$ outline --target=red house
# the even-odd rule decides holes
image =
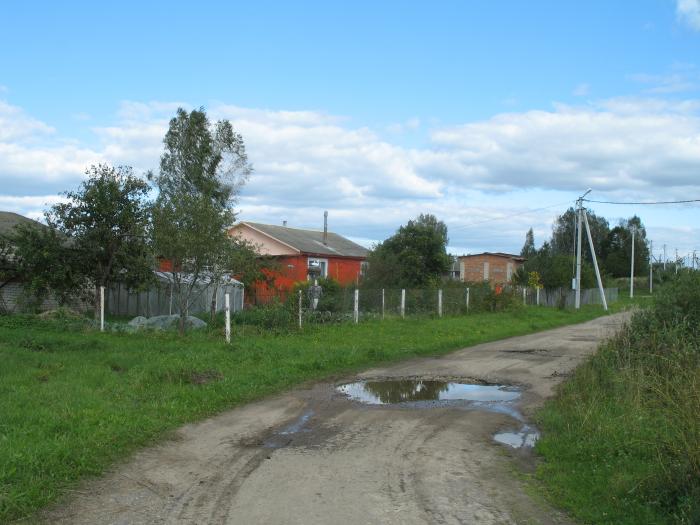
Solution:
[[[301,229],[250,222],[241,222],[229,230],[230,236],[237,236],[256,245],[260,255],[273,256],[278,263],[278,268],[273,274],[275,291],[286,293],[298,282],[307,280],[309,267],[313,265],[320,269],[322,277],[331,278],[344,285],[357,282],[363,270],[363,265],[367,257],[368,250],[344,237],[331,232]],[[266,286],[262,282],[256,291],[264,294]]]

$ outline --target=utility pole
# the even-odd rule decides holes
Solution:
[[[650,240],[649,261],[649,290],[650,296],[653,292],[653,241]]]
[[[591,233],[585,209],[583,209],[582,212],[585,223],[586,230],[590,248],[595,272],[600,294],[601,300],[605,311],[609,310],[608,309],[607,302],[598,265],[595,250]]]
[[[675,261],[674,263],[675,271],[676,276],[678,272],[678,250],[676,247],[675,252]]]
[[[631,229],[632,236],[631,241],[632,239],[631,250],[631,263],[630,284],[630,298],[634,298],[634,268],[635,246],[635,238],[636,228],[634,225]]]
[[[664,244],[663,247],[663,269],[665,272],[666,268],[666,262],[667,258],[666,249],[666,244]]]
[[[582,233],[583,211],[583,198],[593,190],[589,189],[577,199],[577,235],[576,258],[576,269],[575,292],[575,308],[580,310],[581,290],[581,271],[582,259],[581,255],[582,249]]]

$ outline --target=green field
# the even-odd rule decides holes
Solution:
[[[0,523],[28,516],[53,500],[84,477],[100,474],[105,468],[128,453],[163,436],[169,429],[216,413],[239,404],[278,392],[302,382],[348,373],[373,365],[420,355],[436,355],[473,344],[588,320],[602,314],[600,307],[587,307],[577,312],[532,307],[513,311],[436,319],[396,319],[304,328],[303,332],[272,335],[248,328],[227,347],[218,329],[181,338],[171,333],[99,333],[56,321],[43,321],[33,317],[0,317]]]

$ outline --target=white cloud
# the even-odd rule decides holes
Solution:
[[[575,96],[579,97],[583,97],[589,95],[590,91],[590,85],[586,83],[582,83],[578,85],[577,85],[573,91],[572,94]]]
[[[597,195],[625,199],[670,199],[700,194],[700,100],[669,101],[656,97],[611,99],[574,106],[556,105],[550,110],[501,113],[491,118],[455,126],[434,125],[427,143],[420,147],[404,147],[382,138],[370,128],[351,126],[345,118],[314,111],[282,111],[215,104],[207,110],[212,119],[228,118],[243,135],[255,171],[240,200],[242,218],[301,226],[321,226],[323,209],[331,209],[331,225],[340,233],[378,241],[421,212],[432,212],[447,221],[453,243],[463,251],[519,249],[528,226],[544,237],[557,210],[520,214],[523,209],[539,207],[570,198],[587,187],[593,187]],[[89,164],[101,161],[132,165],[138,173],[157,168],[169,119],[181,103],[123,102],[110,125],[90,123],[95,139],[92,145],[58,136],[51,126],[4,102],[0,109],[0,117],[9,123],[0,140],[0,208],[35,214],[43,207],[38,201],[20,199],[46,199],[45,194],[74,187]],[[483,219],[508,217],[516,213],[516,218],[483,223]],[[406,121],[407,128],[421,123]]]
[[[695,30],[700,30],[700,0],[677,0],[676,12],[679,19],[690,27]]]

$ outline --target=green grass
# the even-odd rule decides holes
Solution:
[[[67,328],[58,321],[41,321],[34,317],[0,317],[0,523],[29,516],[86,477],[100,474],[110,464],[186,422],[200,419],[231,407],[281,391],[302,382],[348,373],[373,365],[415,356],[440,354],[469,345],[587,320],[602,314],[600,308],[587,307],[578,312],[539,308],[523,308],[516,311],[434,319],[398,319],[306,328],[302,332],[276,335],[237,332],[230,347],[224,344],[219,330],[180,337],[169,333],[105,333]]]
[[[628,329],[600,348],[596,355],[577,369],[573,377],[562,386],[557,396],[548,402],[537,417],[542,436],[535,449],[545,458],[536,472],[541,486],[552,502],[566,509],[580,522],[600,524],[700,524],[700,276],[690,276],[664,290],[648,308],[637,313]]]

